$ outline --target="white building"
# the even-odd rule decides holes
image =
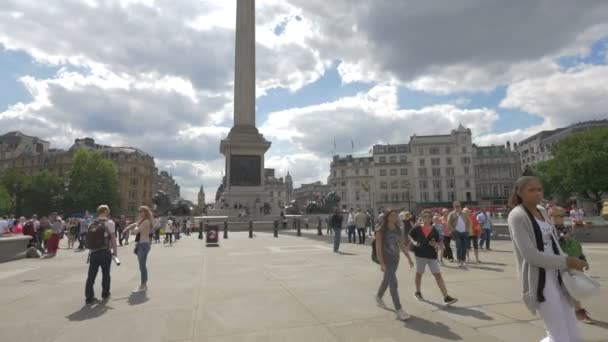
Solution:
[[[372,157],[357,157],[347,156],[342,158],[335,156],[331,164],[328,185],[342,197],[341,205],[345,208],[405,208],[414,209],[422,207],[441,207],[450,206],[452,201],[457,200],[473,203],[477,201],[474,166],[473,161],[475,153],[472,142],[471,131],[460,125],[457,129],[446,135],[413,136],[407,144],[374,145]]]
[[[43,154],[49,151],[50,143],[39,138],[26,135],[18,131],[13,131],[0,136],[0,160],[13,159],[23,154],[28,155],[38,155]]]

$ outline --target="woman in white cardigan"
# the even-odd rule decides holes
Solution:
[[[541,342],[579,342],[583,341],[581,333],[577,326],[574,308],[571,298],[562,284],[560,272],[569,269],[583,270],[588,267],[586,262],[577,258],[569,257],[561,250],[555,230],[544,208],[539,205],[543,198],[543,190],[541,182],[535,177],[520,177],[516,183],[509,205],[513,208],[508,217],[509,232],[514,245],[519,278],[521,282],[523,301],[532,313],[539,313],[545,324],[547,335]]]

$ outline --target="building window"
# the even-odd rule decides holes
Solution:
[[[447,181],[446,179],[446,184],[448,189],[454,189],[455,187],[455,180],[453,179],[448,179]]]
[[[399,181],[395,180],[391,182],[391,189],[398,189],[399,187]]]
[[[439,168],[434,168],[433,167],[432,172],[433,177],[440,177],[441,175],[441,169]]]
[[[398,174],[398,169],[391,169],[390,171],[390,175],[393,176],[399,175]]]
[[[380,176],[386,176],[387,174],[387,170],[385,169],[381,169],[380,172]]]
[[[471,158],[469,157],[462,157],[461,160],[462,164],[465,164],[466,165],[471,163]]]
[[[359,169],[356,169],[355,172],[356,175],[358,176],[360,172]]]
[[[402,180],[401,183],[401,187],[404,188],[408,188],[409,186],[408,182],[406,180]]]
[[[447,146],[449,147],[445,147],[445,153],[447,154],[451,154],[451,147]]]
[[[452,165],[452,159],[453,158],[449,157],[447,158],[446,159],[446,164],[448,165]]]
[[[388,150],[389,153],[395,153],[396,151],[395,147],[389,147]]]
[[[497,197],[499,196],[498,193],[498,188],[497,186],[493,186],[492,189],[492,193],[493,197]]]
[[[402,194],[401,192],[402,201],[404,201],[404,202],[409,200],[409,192],[403,192]]]
[[[467,148],[463,146],[462,149],[462,153],[467,153]]]
[[[341,176],[344,177],[345,177],[345,170],[341,170]]]
[[[400,153],[404,153],[407,152],[406,147],[404,146],[399,146],[398,148],[398,152]]]
[[[436,189],[441,189],[442,182],[439,180],[434,180],[433,183],[433,188]]]
[[[360,191],[356,191],[356,200],[359,201],[360,199]]]
[[[420,180],[419,183],[420,189],[425,190],[428,188],[428,182],[425,180]]]
[[[431,155],[435,155],[440,154],[440,148],[438,147],[431,147],[429,151],[429,152]]]
[[[360,181],[358,180],[355,182],[356,186],[359,186],[360,185]]]
[[[386,163],[386,157],[379,157],[379,163]]]
[[[137,178],[131,178],[130,184],[132,185],[130,186],[137,186],[138,183]]]
[[[508,184],[504,184],[506,185],[503,185],[503,193],[505,196],[509,196],[512,188],[512,186]]]
[[[470,181],[471,180],[467,179],[465,181],[465,186],[466,188],[470,188],[471,186]]]
[[[344,186],[342,187],[346,186],[346,182],[344,181],[342,181],[341,184],[341,186]]]
[[[389,159],[390,163],[396,163],[397,161],[397,160],[396,156],[390,156]]]
[[[136,199],[137,195],[137,191],[136,190],[133,190],[129,191],[129,198],[132,199]]]
[[[469,175],[469,168],[470,167],[466,166],[464,168],[464,173],[465,175]]]
[[[448,201],[451,202],[455,201],[455,193],[453,192],[448,192]]]
[[[419,177],[427,177],[427,172],[426,168],[419,168],[418,171]]]
[[[270,196],[273,197],[274,197],[274,191],[270,191]],[[335,187],[335,184],[334,185]]]
[[[403,155],[401,155],[400,158],[400,162],[405,163],[407,162],[407,156]]]
[[[442,193],[441,191],[438,191],[434,192],[434,201],[437,202],[441,202],[442,200]]]
[[[392,193],[391,195],[391,199],[393,203],[399,202],[399,194],[397,193]]]
[[[385,153],[385,148],[383,147],[379,147],[378,149],[378,153]]]
[[[369,169],[366,168],[365,171],[365,175],[369,175]]]
[[[380,188],[383,189],[387,189],[388,187],[388,182],[382,181],[384,182],[380,182]]]
[[[402,175],[406,175],[408,174],[407,169],[408,168],[404,168],[400,169],[400,174]]]
[[[452,167],[448,167],[450,168],[446,168],[446,176],[451,177],[453,177],[455,174],[455,169]]]
[[[424,155],[424,149],[423,148],[419,148],[418,150],[418,154],[420,155]]]
[[[467,202],[471,202],[472,201],[472,197],[471,192],[466,192],[466,200]]]
[[[421,202],[423,203],[427,203],[429,202],[428,193],[426,192],[422,192],[421,195]]]
[[[382,194],[381,195],[381,202],[388,202],[388,194],[384,193]]]
[[[431,161],[431,165],[434,166],[439,166],[440,164],[440,158],[432,158]]]
[[[419,159],[419,165],[421,166],[425,166],[425,159],[421,158],[423,159]]]

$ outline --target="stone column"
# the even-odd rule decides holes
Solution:
[[[235,57],[235,74],[234,97],[234,126],[255,126],[255,0],[237,0],[236,44]]]

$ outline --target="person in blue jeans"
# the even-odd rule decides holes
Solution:
[[[334,214],[330,217],[329,222],[329,226],[331,226],[334,232],[334,253],[338,253],[341,240],[341,236],[342,228],[343,218],[342,214],[338,208],[336,208]]]
[[[492,226],[492,221],[490,217],[486,212],[482,210],[477,216],[477,219],[480,224],[482,228],[482,233],[480,243],[480,249],[484,250],[483,249],[485,241],[486,246],[486,250],[490,251],[490,241]]]
[[[453,202],[453,211],[448,216],[448,225],[449,231],[454,232],[454,237],[456,241],[457,257],[459,263],[459,267],[465,267],[466,256],[468,245],[468,241],[472,228],[472,223],[470,217],[462,212],[462,204],[458,201]]]
[[[135,252],[138,257],[138,261],[139,265],[141,282],[139,287],[132,292],[134,293],[147,292],[148,273],[147,266],[147,258],[151,248],[151,240],[153,233],[153,215],[149,207],[143,206],[138,209],[139,216],[137,221],[125,228],[125,232],[128,232],[132,230],[136,233],[136,243]]]
[[[97,210],[98,217],[90,225],[88,229],[86,245],[89,250],[89,255],[88,259],[89,265],[88,274],[85,287],[85,304],[92,305],[100,302],[94,295],[94,286],[95,280],[100,268],[102,272],[102,299],[105,301],[109,300],[110,296],[111,277],[110,275],[112,256],[117,256],[117,248],[115,223],[109,219],[110,211],[108,205],[100,205]]]

